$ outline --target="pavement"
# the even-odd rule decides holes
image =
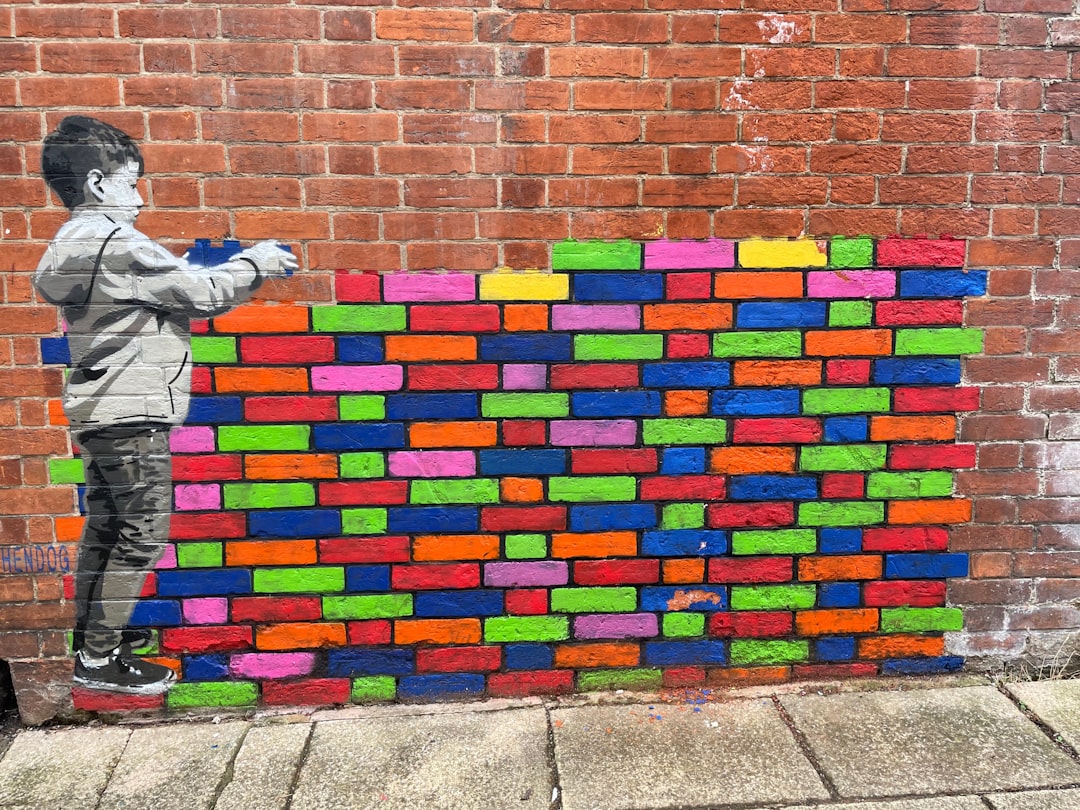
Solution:
[[[660,694],[620,693],[453,704],[374,706],[142,720],[18,731],[0,760],[0,807],[30,810],[337,810],[351,808],[578,810],[738,808],[742,810],[841,808],[848,810],[1069,810],[1080,806],[1080,679],[1000,684],[969,674],[946,678],[800,684],[729,690],[674,690]]]

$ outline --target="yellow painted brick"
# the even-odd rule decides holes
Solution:
[[[569,298],[569,276],[561,274],[529,273],[499,273],[480,276],[479,296],[481,300],[522,301],[542,301],[565,300]]]
[[[806,239],[782,240],[751,239],[738,243],[738,263],[741,268],[785,268],[822,267],[827,265],[827,247],[825,242]]]

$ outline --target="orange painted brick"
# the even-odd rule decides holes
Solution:
[[[844,581],[880,578],[882,570],[882,557],[874,555],[833,555],[816,557],[804,557],[799,560],[798,577],[800,581]]]
[[[61,400],[49,400],[47,406],[48,420],[50,425],[61,426],[65,426],[69,424],[66,416],[64,413]]]
[[[711,669],[706,676],[706,686],[755,685],[782,683],[790,680],[791,668],[787,666],[768,666],[760,667]]]
[[[793,447],[751,446],[740,447],[728,446],[711,449],[711,468],[713,472],[733,475],[770,472],[794,472],[796,460],[796,452]]]
[[[789,298],[803,298],[803,274],[799,272],[781,272],[759,271],[757,272],[723,272],[716,275],[714,287],[716,299]]]
[[[418,644],[422,643],[443,644],[479,644],[482,638],[481,623],[479,619],[410,619],[394,621],[394,644]]]
[[[926,656],[930,657],[939,656],[944,653],[944,639],[940,637],[932,637],[899,634],[895,635],[863,638],[858,640],[858,658],[873,659],[919,657]]]
[[[795,623],[797,634],[811,636],[820,635],[877,632],[879,625],[879,615],[877,610],[858,608],[849,609],[808,610],[796,612]]]
[[[385,338],[385,356],[387,361],[468,361],[477,359],[477,343],[475,337],[452,335],[443,336],[425,335],[390,335]]]
[[[244,368],[220,367],[213,370],[216,388],[219,393],[287,392],[305,392],[309,390],[307,369],[298,368]]]
[[[698,558],[672,559],[662,561],[662,573],[664,583],[677,584],[692,584],[704,582],[705,570],[705,560]]]
[[[213,319],[213,330],[218,333],[276,333],[307,332],[309,328],[309,311],[307,307],[291,305],[278,305],[274,306],[253,304],[239,307],[228,313]]]
[[[494,446],[497,442],[497,423],[492,421],[477,421],[475,422],[419,422],[409,425],[410,445],[414,448],[454,447],[479,447]]]
[[[609,643],[569,644],[556,645],[554,663],[556,668],[580,669],[602,667],[637,666],[640,661],[640,648],[638,644],[625,642],[613,642]]]
[[[488,559],[498,558],[500,539],[498,535],[480,534],[447,535],[422,535],[415,538],[412,545],[412,560],[417,561],[448,561]]]
[[[659,304],[645,305],[643,312],[645,330],[696,330],[707,331],[728,328],[732,325],[732,309],[731,304],[709,303],[699,304]]]
[[[810,331],[806,332],[806,355],[811,356],[847,356],[845,357],[888,355],[892,350],[892,331],[884,329],[851,329],[849,330]]]
[[[745,360],[735,362],[734,377],[736,385],[800,386],[819,385],[822,379],[822,361],[804,360],[769,360],[761,361]]]
[[[68,517],[56,517],[54,520],[54,529],[57,542],[73,542],[79,540],[81,537],[86,518],[83,516],[72,516]]]
[[[508,304],[504,306],[503,323],[506,331],[548,331],[549,315],[549,307],[541,304]]]
[[[951,441],[956,439],[956,418],[952,416],[885,416],[871,416],[870,435],[872,441]]]
[[[247,455],[244,460],[244,468],[245,478],[252,480],[287,480],[334,479],[338,477],[338,456],[331,454],[304,454],[278,453],[276,454],[255,454]]]
[[[500,480],[500,492],[502,500],[508,502],[539,502],[544,499],[543,480],[531,478],[507,477]]]
[[[637,552],[637,534],[633,532],[604,532],[600,533],[555,533],[552,537],[551,556],[557,558],[589,557],[600,558],[611,556],[634,556]]]
[[[338,647],[346,645],[346,627],[344,623],[310,623],[303,622],[274,624],[256,627],[255,639],[257,650],[287,650],[332,647]]]
[[[664,394],[664,411],[667,416],[700,416],[708,413],[709,392],[701,390],[692,390],[690,391],[669,391]]]
[[[972,501],[965,499],[927,499],[925,500],[915,500],[893,501],[888,504],[888,522],[894,524],[948,524],[969,522],[972,517]]]
[[[225,564],[231,566],[284,565],[301,565],[314,564],[318,561],[316,540],[265,540],[258,541],[226,542],[225,547]]]

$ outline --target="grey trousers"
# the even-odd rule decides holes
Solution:
[[[88,515],[80,545],[75,580],[76,616],[75,647],[94,657],[105,657],[119,646],[148,575],[165,550],[169,534],[172,488],[167,425],[130,425],[83,432],[77,436],[86,475],[85,503]]]

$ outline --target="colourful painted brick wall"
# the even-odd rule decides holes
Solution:
[[[983,333],[961,325],[964,298],[985,293],[986,272],[962,267],[965,243],[952,240],[841,240],[565,243],[554,246],[554,273],[339,273],[334,305],[253,305],[196,327],[194,394],[189,423],[173,431],[175,502],[171,545],[136,612],[135,622],[158,631],[157,659],[177,668],[183,680],[165,698],[169,706],[328,703],[473,695],[522,695],[630,686],[678,686],[822,676],[936,672],[957,669],[963,660],[945,653],[943,633],[962,628],[961,610],[946,606],[946,579],[968,574],[968,555],[949,550],[949,525],[971,520],[971,503],[954,495],[954,469],[974,466],[975,446],[956,443],[958,412],[976,409],[979,390],[960,386],[960,356],[982,351]],[[128,698],[75,690],[76,708],[100,709],[159,705],[164,698]],[[52,482],[78,482],[79,460],[53,460]],[[63,360],[63,339],[44,339],[45,355]]]

